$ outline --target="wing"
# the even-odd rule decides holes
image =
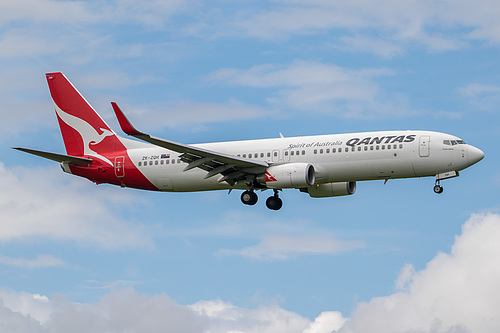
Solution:
[[[16,147],[12,147],[14,149],[42,157],[48,159],[59,162],[67,162],[68,164],[79,165],[86,165],[90,164],[93,160],[89,158],[84,158],[66,155],[36,150],[24,148]]]
[[[197,168],[207,171],[205,179],[221,174],[223,176],[218,180],[221,182],[225,181],[232,185],[241,180],[251,181],[255,175],[264,173],[269,164],[263,161],[250,160],[231,155],[221,153],[176,142],[153,137],[149,135],[136,130],[120,109],[116,103],[112,102],[112,106],[121,127],[124,132],[139,139],[164,148],[180,153],[180,157],[183,162],[188,163],[184,171],[186,171]]]

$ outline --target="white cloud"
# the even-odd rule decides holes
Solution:
[[[63,266],[65,265],[64,261],[49,255],[38,255],[35,259],[15,258],[10,257],[2,255],[0,255],[0,264],[8,265],[12,266],[28,268],[33,268],[52,267]]]
[[[497,257],[500,252],[500,214],[478,214],[472,216],[463,226],[461,235],[457,236],[450,253],[438,253],[422,271],[415,271],[411,265],[405,265],[397,282],[403,290],[388,296],[373,298],[369,303],[360,303],[349,319],[344,318],[339,312],[327,311],[320,313],[313,321],[275,305],[264,305],[253,309],[240,307],[220,300],[200,301],[190,305],[180,305],[164,294],[150,296],[142,295],[129,288],[110,292],[97,303],[73,303],[61,297],[49,298],[43,295],[0,290],[0,331],[47,332],[120,332],[126,330],[130,332],[209,332],[213,333],[232,332],[278,332],[327,333],[370,332],[374,333],[409,332],[428,333],[475,332],[493,333],[500,331],[500,285],[500,262]]]
[[[341,328],[345,324],[347,320],[342,315],[340,312],[328,311],[323,312],[317,317],[315,319],[306,330],[303,331],[303,333],[330,333]]]
[[[233,250],[223,249],[216,252],[216,255],[238,255],[254,259],[275,260],[286,260],[295,255],[314,254],[336,254],[357,249],[364,248],[365,244],[361,241],[352,241],[340,240],[328,235],[306,235],[296,236],[280,234],[271,234],[263,237],[259,244],[239,250]]]
[[[341,1],[300,1],[277,2],[273,9],[252,13],[243,13],[237,16],[238,20],[233,25],[239,33],[243,32],[249,36],[267,39],[288,38],[293,35],[302,35],[341,31],[355,32],[365,40],[375,38],[384,43],[397,43],[406,47],[411,47],[416,43],[434,51],[452,50],[465,47],[472,39],[485,40],[492,43],[500,42],[499,34],[500,28],[499,18],[500,14],[495,0],[484,0],[480,1],[468,0],[455,1],[451,0],[442,1],[422,0],[391,1],[383,0],[371,1],[363,0]],[[388,56],[379,47],[374,48],[363,42],[352,45],[363,52],[370,51],[381,56]],[[329,37],[335,41],[337,37]]]
[[[415,272],[409,267],[403,270],[398,280],[400,285],[407,285],[405,290],[385,297],[373,298],[369,303],[360,303],[351,318],[339,332],[345,333],[350,332],[463,332],[498,332],[500,328],[500,284],[500,262],[497,257],[500,252],[500,214],[478,214],[472,216],[463,226],[461,235],[456,237],[451,253],[439,253],[427,265],[425,269]]]
[[[123,289],[107,294],[96,304],[70,302],[59,296],[50,301],[42,296],[21,292],[0,292],[0,316],[0,331],[14,332],[28,328],[27,332],[125,332],[184,332],[195,333],[200,332],[221,333],[225,332],[272,333],[299,333],[309,328],[308,333],[327,333],[327,330],[318,330],[325,318],[311,324],[310,320],[274,305],[252,309],[237,307],[230,303],[219,301],[201,301],[191,305],[180,305],[164,294],[149,296],[139,294],[132,289]]]
[[[23,325],[35,327],[39,327],[41,322],[43,324],[48,321],[51,314],[54,310],[52,303],[47,296],[37,294],[33,294],[25,292],[16,292],[8,289],[0,288],[0,331],[5,332],[22,332]],[[14,318],[15,321],[9,331],[5,329],[6,328],[1,325],[7,323]]]
[[[357,36],[347,36],[340,37],[338,41],[333,42],[329,44],[331,47],[342,50],[352,52],[363,52],[370,53],[374,54],[383,58],[392,58],[396,56],[400,55],[404,53],[404,48],[393,41],[384,40],[379,38],[373,38],[366,36],[359,35]]]
[[[459,94],[466,98],[473,109],[480,111],[495,112],[499,109],[500,105],[500,86],[482,84],[480,83],[473,83],[466,86],[458,89]]]
[[[119,193],[114,189],[104,187],[97,189],[92,189],[91,184],[79,179],[74,179],[56,169],[36,169],[18,168],[8,169],[0,162],[0,182],[3,186],[0,190],[0,241],[43,239],[53,239],[61,241],[75,241],[80,244],[91,245],[96,245],[102,248],[147,247],[152,246],[152,240],[146,229],[139,223],[128,223],[120,220],[121,213],[115,205],[120,203],[119,207],[124,207],[124,203],[139,199],[127,193]]]
[[[80,24],[112,23],[136,23],[148,26],[159,27],[174,14],[179,12],[187,8],[191,1],[187,0],[175,0],[171,1],[151,0],[131,0],[119,1],[115,0],[103,1],[94,0],[86,1],[64,1],[42,0],[5,0],[0,3],[0,25],[5,25],[14,22],[33,22],[39,24],[49,22],[55,22],[69,26],[76,26]]]
[[[374,78],[386,76],[395,74],[392,70],[385,68],[371,68],[353,69],[343,68],[335,65],[316,62],[297,61],[288,65],[278,65],[268,64],[255,66],[247,70],[239,70],[232,68],[221,69],[211,74],[208,78],[212,80],[224,81],[230,84],[260,88],[274,88],[274,94],[268,98],[270,105],[285,109],[334,114],[346,118],[375,118],[386,115],[395,116],[411,115],[415,113],[408,108],[405,96],[401,94],[384,92]]]
[[[463,96],[468,97],[473,97],[473,98],[487,94],[495,94],[500,95],[500,86],[488,85],[478,83],[474,83],[459,89],[459,91]]]
[[[259,118],[267,115],[265,109],[256,105],[246,104],[233,99],[223,103],[200,102],[200,103],[185,101],[166,101],[161,103],[161,106],[151,104],[147,104],[140,107],[122,105],[120,106],[131,120],[141,128],[146,131],[167,127],[174,128],[182,126],[186,126],[189,128],[198,128],[202,125],[211,123],[226,122]],[[141,115],[148,115],[146,117]]]

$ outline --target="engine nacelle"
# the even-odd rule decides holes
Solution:
[[[302,188],[314,185],[315,181],[315,172],[314,168],[311,164],[303,163],[291,163],[287,164],[268,167],[264,175],[257,176],[257,181],[269,188],[275,189],[292,188]]]
[[[307,192],[309,193],[310,197],[316,198],[329,197],[350,195],[354,194],[356,190],[356,182],[337,182],[333,183],[327,183],[307,188]]]

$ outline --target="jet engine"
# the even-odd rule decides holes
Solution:
[[[302,188],[314,185],[315,181],[315,172],[314,168],[311,164],[303,163],[291,163],[287,164],[272,166],[268,167],[265,173],[257,177],[257,181],[268,188],[274,189],[293,188]]]
[[[336,182],[334,183],[327,183],[301,189],[301,191],[306,192],[310,195],[310,197],[316,198],[329,197],[350,195],[354,194],[356,190],[356,182]]]

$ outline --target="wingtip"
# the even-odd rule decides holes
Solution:
[[[130,122],[124,114],[119,107],[116,102],[111,102],[111,104],[117,118],[121,128],[127,135],[135,136],[140,135],[144,135],[144,133],[137,131]]]

